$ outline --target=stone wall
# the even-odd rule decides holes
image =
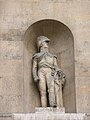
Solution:
[[[25,111],[29,112],[27,108],[25,108],[26,104],[32,101],[33,103],[33,96],[29,102],[28,97],[25,100],[25,96],[27,92],[26,89],[28,86],[25,87],[25,83],[24,62],[24,45],[23,43],[26,30],[34,23],[40,20],[49,19],[55,20],[59,21],[63,23],[72,31],[74,38],[74,47],[75,69],[75,101],[75,106],[71,105],[70,110],[67,110],[67,112],[90,112],[90,81],[89,83],[90,75],[90,59],[89,61],[90,55],[90,23],[90,1],[88,0],[35,0],[17,0],[19,1],[13,0],[0,0],[0,112],[25,112]],[[68,89],[72,89],[69,86]],[[66,101],[70,102],[68,99]]]

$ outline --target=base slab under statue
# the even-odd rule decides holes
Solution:
[[[56,108],[52,107],[45,107],[47,108],[41,107],[36,107],[35,109],[35,113],[65,113],[65,108],[63,107],[54,107]]]

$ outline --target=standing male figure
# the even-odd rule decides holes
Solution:
[[[62,86],[64,85],[65,80],[65,76],[61,69],[58,68],[57,63],[57,57],[49,52],[48,49],[48,44],[50,41],[51,40],[44,36],[40,36],[37,38],[37,42],[38,50],[39,52],[34,55],[33,58],[33,75],[34,81],[39,83],[39,89],[41,97],[41,103],[42,107],[47,107],[47,93],[48,91],[49,101],[50,107],[59,107],[63,106],[62,90]]]

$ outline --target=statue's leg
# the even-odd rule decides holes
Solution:
[[[63,100],[62,89],[62,85],[60,81],[60,94],[59,92],[60,96],[60,107],[63,107]]]
[[[55,107],[56,106],[55,95],[54,82],[54,80],[52,76],[51,77],[51,72],[48,70],[46,77],[47,79],[47,84],[49,96],[49,101],[50,107]]]
[[[38,74],[40,80],[39,81],[39,87],[41,98],[41,106],[43,107],[47,107],[47,103],[46,90],[46,82],[45,78],[44,71],[40,70],[40,72]]]
[[[60,98],[59,93],[59,87],[55,82],[55,94],[57,107],[60,107],[60,101],[59,96]]]

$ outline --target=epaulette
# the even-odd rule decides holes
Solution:
[[[41,53],[37,53],[33,55],[33,60],[35,58],[36,59],[40,57],[41,55]]]
[[[33,58],[37,58],[38,53],[37,53],[35,54],[34,54],[32,58],[35,59]]]

